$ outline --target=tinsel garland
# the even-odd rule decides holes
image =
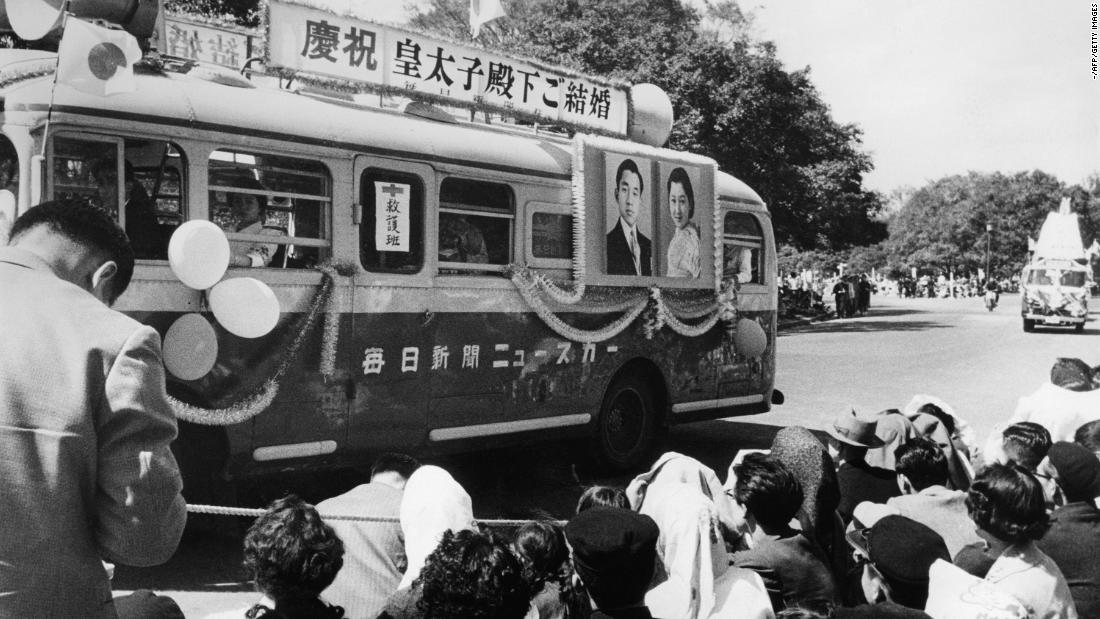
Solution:
[[[325,315],[322,338],[320,372],[326,382],[334,376],[335,372],[340,320],[341,316],[335,307],[336,294],[330,294],[324,309]],[[331,263],[325,263],[317,267],[323,274],[327,281],[334,281],[338,274],[348,276],[354,273],[354,268],[344,264],[335,265]]]
[[[7,68],[0,72],[0,88],[5,88],[19,82],[54,74],[56,67],[57,61],[53,59],[45,60],[38,59],[34,61],[25,63],[18,63],[15,68]],[[26,66],[19,67],[18,64],[26,64]]]
[[[565,323],[550,310],[538,295],[538,285],[534,279],[523,277],[523,270],[518,270],[513,273],[512,280],[519,292],[526,302],[544,322],[548,326],[559,335],[571,341],[583,343],[596,343],[605,341],[616,336],[628,327],[647,306],[646,302],[637,303],[634,308],[629,308],[624,315],[602,328],[595,330],[583,330]]]
[[[229,406],[215,409],[199,407],[182,401],[169,395],[168,400],[178,419],[202,425],[231,425],[248,420],[267,409],[275,399],[280,386],[279,382],[289,369],[322,308],[328,311],[336,281],[336,275],[349,275],[355,270],[343,264],[326,263],[317,267],[324,276],[322,284],[312,300],[308,312],[295,327],[296,334],[287,347],[277,368],[258,390]],[[326,337],[322,344],[322,374],[326,367],[335,367],[336,327],[329,337],[326,316]],[[333,321],[338,328],[339,314]]]

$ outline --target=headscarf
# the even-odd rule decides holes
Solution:
[[[906,444],[919,434],[906,416],[896,409],[889,409],[880,412],[876,416],[877,423],[876,434],[884,442],[883,446],[867,450],[865,461],[868,465],[894,471],[896,462],[895,451],[898,447]]]
[[[475,527],[470,496],[446,470],[436,466],[425,465],[418,468],[408,479],[403,494],[399,513],[401,526],[405,541],[405,550],[408,562],[408,567],[398,587],[399,590],[408,588],[419,575],[428,556],[436,549],[445,531],[471,529]]]
[[[972,454],[976,453],[977,444],[972,429],[966,421],[958,417],[947,403],[933,396],[919,394],[914,396],[906,407],[904,413],[910,420],[919,434],[936,442],[944,451],[948,464],[950,485],[955,489],[962,490],[968,489],[974,473],[970,460]],[[919,412],[921,408],[927,404],[932,405],[942,411],[942,415]]]
[[[779,429],[773,440],[770,453],[792,473],[801,485],[804,497],[798,516],[804,530],[812,534],[821,527],[832,527],[832,516],[840,502],[840,492],[834,463],[824,445],[807,429],[801,426],[790,426]]]
[[[635,477],[627,487],[626,491],[632,510],[641,511],[649,492],[658,485],[688,485],[693,487],[714,504],[719,522],[727,539],[735,540],[748,534],[748,528],[743,514],[726,494],[714,470],[695,459],[675,452],[666,452],[653,465],[650,470]]]
[[[848,547],[843,538],[843,528],[836,510],[840,503],[840,493],[834,461],[821,441],[807,429],[800,426],[789,426],[779,430],[774,437],[770,452],[772,457],[781,463],[791,472],[801,485],[804,497],[797,515],[803,533],[819,547],[835,578],[840,579],[847,570],[849,557]]]
[[[732,567],[723,541],[714,503],[692,486],[685,484],[661,484],[650,488],[640,512],[654,519],[660,531],[657,550],[667,578],[647,593],[646,604],[654,615],[671,619],[706,619],[729,602],[737,605],[739,617],[760,619],[772,616],[770,602],[760,577],[750,571]],[[723,599],[717,599],[720,591]]]

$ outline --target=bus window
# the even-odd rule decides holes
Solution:
[[[761,268],[761,259],[763,247],[763,234],[760,224],[752,214],[730,211],[725,214],[723,233],[724,261],[723,279],[736,278],[739,283],[764,284]]]
[[[19,174],[18,158],[15,148],[7,138],[0,133],[0,246],[7,244],[10,229],[17,215],[17,202]]]
[[[424,257],[423,241],[424,235],[424,192],[422,180],[414,174],[368,167],[362,174],[361,185],[362,222],[360,226],[360,260],[364,269],[375,272],[416,273],[422,268]]]
[[[503,184],[456,178],[447,178],[441,183],[438,246],[438,254],[441,272],[452,273],[483,272],[487,270],[484,265],[490,265],[503,268],[511,262],[514,215],[514,202],[511,188]]]
[[[153,140],[60,136],[52,141],[48,183],[51,199],[78,199],[94,204],[106,210],[122,224],[132,244],[137,259],[167,260],[167,246],[172,233],[185,217],[184,181],[183,172],[185,166],[180,148],[167,141]],[[124,182],[119,183],[120,174]]]
[[[531,253],[534,258],[569,260],[572,256],[573,220],[572,215],[537,211],[532,214],[531,225]]]
[[[232,266],[242,266],[286,268],[308,268],[319,264],[324,257],[323,252],[329,245],[327,232],[331,206],[331,180],[327,169],[321,162],[284,156],[226,150],[218,150],[211,154],[209,162],[209,205],[211,219],[225,230],[230,240]]]

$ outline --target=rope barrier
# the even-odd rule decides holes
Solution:
[[[187,511],[192,513],[244,517],[259,517],[265,513],[266,509],[232,507],[196,504],[187,504]],[[399,523],[397,518],[346,515],[338,515],[320,514],[324,520],[336,520],[366,522]],[[476,519],[475,523],[493,526],[522,526],[531,520],[513,519]],[[564,526],[566,521],[553,521],[557,524]]]

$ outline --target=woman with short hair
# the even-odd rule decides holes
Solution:
[[[207,619],[343,619],[345,610],[338,606],[330,606],[319,599],[320,593],[331,584],[343,564],[344,545],[332,528],[323,522],[315,507],[292,495],[273,502],[248,530],[244,542],[244,566],[263,598],[249,609],[213,615]]]
[[[1033,543],[1044,535],[1049,526],[1042,485],[1029,471],[1015,464],[992,464],[978,474],[969,488],[966,503],[971,518],[978,527],[978,535],[988,544],[983,554],[993,562],[984,578],[1026,605],[1035,619],[1054,618],[1076,618],[1078,614],[1063,574],[1054,562]]]

